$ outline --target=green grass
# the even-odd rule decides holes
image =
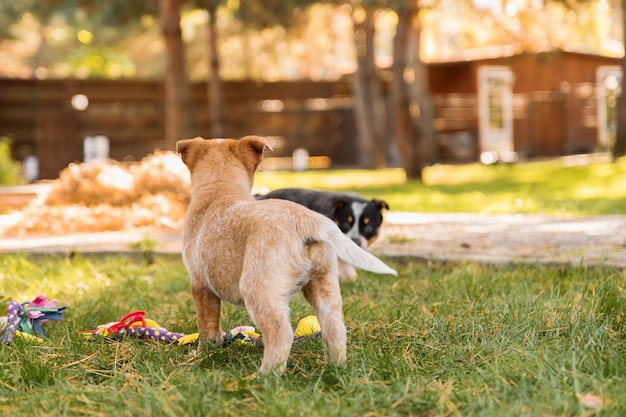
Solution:
[[[249,377],[257,370],[263,353],[260,348],[242,345],[206,349],[198,356],[191,355],[192,346],[171,346],[132,339],[86,341],[76,333],[112,321],[133,310],[144,309],[148,316],[169,329],[189,333],[196,328],[187,275],[179,257],[158,255],[150,265],[142,257],[68,258],[7,255],[0,257],[0,293],[23,302],[43,292],[69,306],[64,321],[44,324],[48,340],[39,346],[19,340],[0,349],[0,411],[1,415],[100,416],[248,415],[381,416],[412,415],[423,416],[591,416],[595,410],[584,406],[577,398],[589,393],[604,400],[603,416],[621,416],[626,414],[626,272],[606,267],[573,267],[526,265],[495,266],[471,263],[432,262],[413,259],[387,259],[399,272],[398,279],[361,273],[357,282],[343,285],[345,319],[348,330],[348,362],[345,368],[324,366],[321,341],[315,337],[295,344],[283,377]],[[251,323],[243,309],[225,305],[222,325],[227,328]],[[312,312],[301,296],[296,296],[292,304],[292,322]]]
[[[260,348],[237,344],[224,348],[209,347],[193,356],[194,346],[172,346],[133,339],[87,341],[78,333],[118,319],[132,310],[146,310],[147,316],[173,331],[188,333],[197,331],[187,274],[179,257],[153,254],[150,240],[136,244],[137,254],[111,257],[0,255],[0,295],[24,302],[42,293],[67,305],[65,321],[45,324],[47,340],[40,344],[17,340],[9,346],[0,346],[0,415],[101,416],[248,415],[379,416],[626,416],[626,271],[603,266],[583,267],[514,264],[497,266],[467,262],[439,262],[399,258],[386,260],[399,271],[399,278],[381,277],[362,272],[357,282],[342,285],[345,319],[348,330],[348,363],[344,369],[324,365],[321,342],[317,337],[295,343],[286,372],[281,378],[254,376],[263,356]],[[626,210],[626,158],[616,163],[565,167],[560,160],[507,166],[433,166],[424,171],[424,182],[405,180],[402,170],[359,171],[259,172],[255,185],[272,189],[290,186],[354,190],[368,197],[385,198],[395,211],[502,213],[544,213],[562,215],[623,214]],[[224,304],[222,322],[224,329],[252,323],[243,309]],[[312,312],[300,294],[292,302],[292,324]],[[603,401],[601,411],[584,405],[580,399],[586,394]]]
[[[258,173],[255,180],[255,186],[273,189],[296,186],[324,189],[342,189],[355,191],[369,198],[380,198],[386,200],[393,211],[428,212],[468,212],[489,214],[496,213],[539,213],[559,215],[626,214],[626,157],[614,163],[605,162],[581,166],[565,166],[562,159],[510,165],[485,166],[478,164],[453,166],[449,165],[436,165],[425,169],[423,181],[411,180],[407,181],[401,169],[387,169],[375,171],[311,171],[300,173],[263,171]]]

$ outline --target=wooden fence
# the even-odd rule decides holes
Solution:
[[[36,154],[39,164],[39,179],[54,178],[70,163],[84,160],[84,141],[86,137],[102,135],[109,139],[109,157],[120,161],[140,159],[158,149],[164,149],[164,125],[163,86],[161,81],[115,80],[28,80],[0,79],[0,137],[11,137],[13,156],[17,161]],[[233,137],[255,134],[271,137],[275,157],[290,157],[296,148],[306,148],[311,156],[328,156],[334,167],[354,167],[358,165],[356,146],[357,135],[350,84],[345,80],[335,82],[317,82],[309,81],[264,83],[259,81],[225,82],[224,87],[226,136]],[[561,91],[515,92],[513,110],[515,147],[529,156],[554,156],[562,153],[566,147],[572,151],[590,151],[596,142],[595,116],[596,96],[570,93],[566,98]],[[436,108],[437,157],[440,162],[465,162],[478,160],[478,102],[476,92],[450,82],[433,90]],[[191,86],[191,103],[188,113],[192,135],[210,137],[206,83],[196,83]],[[387,125],[385,129],[388,148],[387,161],[390,166],[399,166],[400,156],[394,143],[393,112],[387,96]],[[88,98],[89,106],[81,111],[72,106],[71,99],[81,94]],[[472,71],[464,71],[462,85],[470,85]],[[430,67],[431,80],[442,68]]]
[[[109,139],[110,157],[117,160],[137,160],[157,149],[164,149],[163,82],[128,80],[28,80],[0,79],[0,136],[9,136],[12,141],[13,156],[17,161],[34,154],[39,158],[39,178],[55,178],[68,163],[83,160],[83,141],[88,136],[104,135]],[[335,166],[356,166],[355,139],[356,135],[351,96],[347,82],[283,82],[269,83],[247,81],[243,82],[228,82],[224,85],[226,129],[228,137],[235,137],[254,134],[272,137],[274,150],[272,156],[290,156],[296,148],[306,148],[311,155],[325,155],[330,157]],[[208,136],[209,126],[205,82],[191,85],[192,104],[189,109],[189,122],[193,135]],[[81,111],[71,106],[72,96],[83,95],[88,98],[88,107]]]

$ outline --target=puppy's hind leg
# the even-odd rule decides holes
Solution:
[[[192,295],[196,310],[198,330],[203,341],[219,341],[222,337],[222,331],[220,325],[220,315],[221,301],[209,288],[199,285],[194,285],[192,282],[191,289]]]
[[[312,279],[303,289],[304,296],[311,305],[318,318],[321,328],[321,332],[325,353],[325,363],[330,364],[344,364],[346,360],[346,329],[342,317],[342,301],[338,279],[338,268],[335,254],[325,246],[320,245],[311,250],[311,258],[314,263],[314,267]]]
[[[273,372],[280,373],[284,372],[293,341],[293,330],[290,324],[289,315],[289,300],[291,293],[291,281],[284,265],[273,259],[270,254],[264,258],[251,256],[245,258],[255,266],[248,266],[244,260],[244,271],[240,280],[240,289],[244,304],[254,323],[263,336],[264,353],[262,362],[259,371],[263,373]],[[263,280],[263,273],[270,273],[275,277],[270,281]]]
[[[289,313],[288,298],[284,299],[277,298],[271,299],[266,299],[257,297],[251,298],[244,297],[245,305],[253,321],[263,335],[263,340],[264,350],[263,359],[259,371],[262,373],[275,372],[279,374],[283,373],[286,368],[286,363],[290,353],[293,341],[293,330],[290,324],[289,317]]]

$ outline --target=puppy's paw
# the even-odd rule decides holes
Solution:
[[[345,351],[337,351],[335,352],[325,353],[325,364],[328,365],[336,366],[341,367],[345,367],[346,361],[346,355]]]
[[[259,369],[259,374],[268,375],[281,376],[285,371],[287,366],[286,361],[281,363],[275,364],[268,364],[264,362],[261,365]]]

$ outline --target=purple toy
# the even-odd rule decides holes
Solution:
[[[40,295],[30,302],[25,302],[21,304],[13,300],[9,301],[7,310],[6,323],[5,327],[0,328],[0,343],[5,344],[11,343],[15,335],[29,335],[35,337],[35,335],[44,336],[42,324],[51,320],[63,320],[63,315],[62,311],[68,307],[65,306],[57,307],[58,300],[48,300],[46,296]]]

